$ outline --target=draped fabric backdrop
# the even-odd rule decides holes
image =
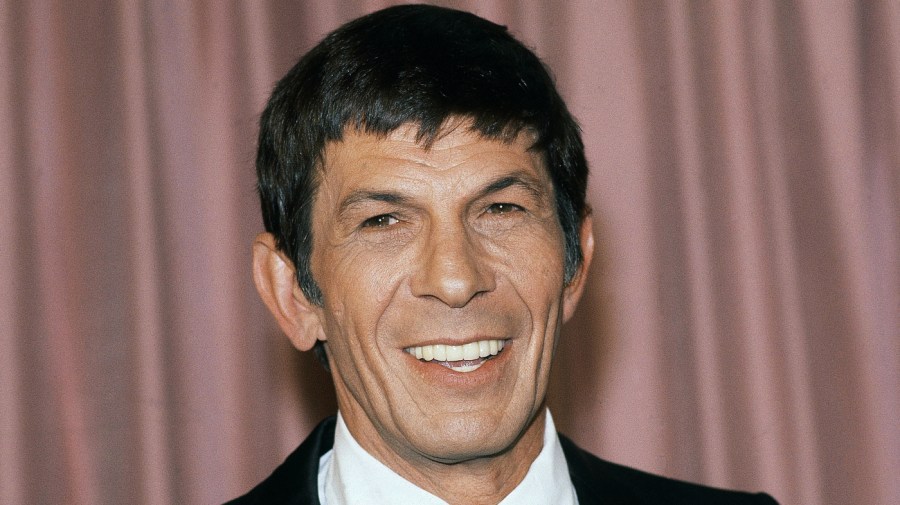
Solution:
[[[900,504],[900,88],[900,4],[891,0],[858,2],[781,1],[645,2],[495,0],[451,3],[508,26],[552,67],[562,92],[583,127],[592,173],[589,191],[599,245],[588,293],[574,320],[565,328],[553,379],[551,406],[562,430],[601,456],[651,471],[720,486],[768,490],[784,504]],[[252,171],[257,118],[274,83],[310,45],[344,21],[388,4],[383,1],[3,0],[0,6],[0,502],[6,504],[207,504],[235,496],[263,478],[335,404],[329,379],[309,355],[293,351],[257,298],[249,273],[250,241],[261,228]]]

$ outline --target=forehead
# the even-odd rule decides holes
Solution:
[[[379,135],[348,129],[341,140],[330,142],[324,147],[319,181],[327,185],[335,184],[375,182],[380,179],[408,176],[423,178],[445,178],[465,175],[469,177],[481,175],[489,176],[492,172],[513,171],[528,172],[539,182],[550,185],[550,179],[544,166],[543,154],[531,148],[534,144],[534,134],[527,130],[510,139],[495,139],[487,138],[472,129],[464,122],[444,128],[428,145],[417,137],[419,132],[417,125],[411,124],[404,125],[385,135]]]

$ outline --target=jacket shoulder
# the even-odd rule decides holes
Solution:
[[[320,423],[300,446],[286,458],[284,462],[275,469],[272,474],[246,494],[227,503],[224,505],[301,505],[318,505],[318,469],[320,457],[333,447],[335,423],[335,417],[329,417]]]
[[[778,505],[774,499],[763,493],[756,494],[715,488],[664,477],[603,460],[580,448],[566,437],[560,435],[560,441],[569,467],[569,471],[581,505],[609,503],[618,504],[650,505],[655,504],[680,505]]]

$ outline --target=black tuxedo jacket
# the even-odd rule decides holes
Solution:
[[[602,460],[579,448],[571,441],[560,434],[561,443],[580,505],[600,504],[617,505],[708,505],[778,505],[772,498],[764,494],[754,494],[716,489],[657,476]],[[227,505],[319,505],[318,492],[318,472],[319,458],[333,447],[335,418],[330,417],[317,426],[305,441],[265,480],[245,495],[232,501]]]

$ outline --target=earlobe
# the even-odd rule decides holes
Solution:
[[[317,307],[310,303],[303,294],[296,281],[296,271],[292,262],[277,249],[274,237],[268,233],[260,233],[253,242],[252,266],[254,281],[261,298],[295,347],[302,351],[306,351],[312,348],[317,340],[326,340]]]
[[[584,290],[594,251],[594,240],[592,214],[589,209],[582,221],[580,228],[579,236],[583,259],[578,269],[564,290],[563,311],[563,321],[566,322],[572,317]]]

